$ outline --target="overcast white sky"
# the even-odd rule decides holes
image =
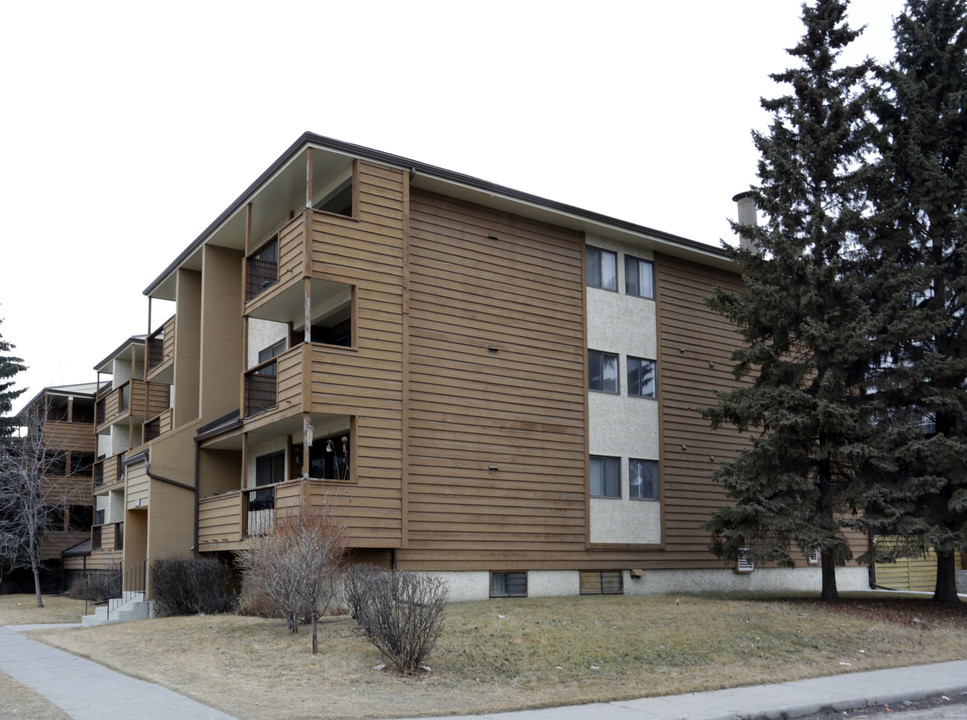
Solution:
[[[799,0],[556,1],[338,2],[101,2],[5,2],[0,10],[0,119],[0,205],[4,250],[0,266],[0,333],[31,368],[18,379],[27,390],[18,407],[46,386],[94,381],[93,367],[127,337],[148,331],[145,287],[305,130],[414,159],[706,243],[732,238],[727,221],[736,214],[730,197],[754,183],[757,158],[749,130],[767,126],[758,98],[781,94],[768,75],[792,65],[784,49],[795,45],[802,31]],[[868,28],[854,47],[857,56],[892,57],[891,19],[902,9],[902,0],[853,0],[850,24]]]

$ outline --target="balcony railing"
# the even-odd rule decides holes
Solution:
[[[121,480],[123,476],[123,462],[126,456],[126,451],[115,455],[100,459],[95,462],[93,470],[94,474],[94,485],[95,489],[105,486],[111,485]]]
[[[210,549],[225,543],[237,544],[247,539],[271,533],[274,526],[277,510],[295,509],[301,500],[301,481],[295,480],[225,493],[204,498],[199,501],[198,527],[200,548],[205,549],[206,544]],[[310,481],[310,494],[324,496],[326,489],[320,481]]]
[[[245,537],[255,537],[270,534],[274,525],[275,517],[275,500],[276,494],[274,486],[266,486],[255,489],[243,491],[243,505],[246,509]]]
[[[247,258],[246,268],[247,280],[247,288],[246,299],[250,301],[279,280],[278,267],[279,252],[278,239],[278,234]]]
[[[277,402],[277,362],[274,358],[263,363],[245,374],[245,417],[251,416],[276,406]]]
[[[173,358],[174,354],[174,338],[175,316],[172,316],[157,330],[147,338],[147,353],[148,365],[147,369],[149,373],[164,363]]]

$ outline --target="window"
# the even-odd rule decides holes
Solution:
[[[654,298],[653,264],[649,261],[643,260],[630,256],[626,256],[625,263],[626,294],[646,298]]]
[[[613,252],[588,246],[586,250],[587,274],[587,285],[611,291],[617,291],[617,254]]]
[[[620,459],[616,457],[590,456],[590,497],[621,498],[620,485]]]
[[[527,572],[491,572],[491,578],[490,597],[527,597]]]
[[[310,448],[309,465],[309,474],[311,478],[330,480],[350,480],[350,454],[349,429],[343,432],[320,438],[315,438]],[[293,474],[301,478],[303,460],[303,445],[293,446]]]
[[[258,365],[277,356],[286,350],[286,340],[282,339],[270,346],[259,351],[258,356]]]
[[[603,571],[580,571],[580,594],[584,595],[591,594],[623,594],[623,573],[619,570],[607,570]]]
[[[284,450],[273,453],[256,457],[256,486],[260,487],[282,482],[284,478],[285,455]],[[274,488],[270,487],[249,494],[249,505],[248,510],[252,512],[274,508],[275,493]]]
[[[654,500],[659,498],[659,486],[658,463],[652,460],[629,459],[629,497],[633,499],[645,499]]]
[[[616,394],[619,392],[619,382],[618,378],[619,368],[618,355],[589,349],[588,357],[589,389]]]
[[[628,356],[627,361],[628,391],[629,396],[652,398],[656,397],[655,374],[655,361]]]

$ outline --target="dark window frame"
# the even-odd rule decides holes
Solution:
[[[626,361],[627,392],[629,397],[636,397],[650,399],[657,399],[657,361],[650,359],[631,356],[627,356]],[[642,392],[642,384],[641,365],[647,363],[651,366],[650,392]]]
[[[581,570],[580,575],[580,595],[602,595],[615,594],[624,595],[623,580],[623,572],[619,570],[595,570],[591,571]]]
[[[625,255],[625,291],[627,295],[649,299],[654,299],[655,295],[655,281],[654,262],[630,255]],[[649,278],[648,282],[650,289],[642,292],[641,285],[641,273],[640,266],[647,266],[649,270]]]
[[[588,245],[586,249],[586,282],[588,286],[604,290],[618,292],[618,264],[617,252]],[[611,258],[613,265],[613,283],[605,284],[603,265],[605,258]]]
[[[528,579],[526,571],[492,571],[490,577],[490,598],[509,597],[528,597]]]
[[[615,395],[620,395],[620,357],[618,353],[589,349],[588,354],[588,390]],[[609,389],[607,380],[605,376],[605,358],[614,358],[614,368],[613,389]]]
[[[656,460],[637,458],[629,458],[629,466],[628,470],[629,482],[629,499],[636,500],[655,501],[660,499],[660,471],[659,462]],[[651,479],[651,494],[644,494],[640,489],[636,491],[636,486],[634,482],[635,472],[633,468],[633,464],[643,463],[647,467],[653,468],[653,476]],[[639,488],[647,487],[644,482],[638,485]]]
[[[621,499],[621,457],[591,454],[589,460],[589,476],[588,483],[590,498]],[[596,463],[601,463],[601,470],[603,474],[601,480],[600,491],[596,493],[594,476]],[[608,471],[614,473],[610,478],[608,475]],[[609,491],[616,491],[616,494],[609,494]]]

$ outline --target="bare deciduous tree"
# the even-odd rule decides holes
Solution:
[[[297,633],[300,622],[309,616],[312,630],[312,653],[317,652],[316,620],[328,609],[336,593],[340,562],[345,551],[345,527],[334,516],[330,505],[319,508],[300,507],[290,510],[278,509],[274,526],[269,534],[252,539],[248,550],[240,551],[235,555],[248,583],[254,583],[274,603],[285,620],[290,633]]]
[[[54,438],[49,430],[49,406],[45,400],[30,406],[17,417],[20,433],[0,439],[0,558],[12,566],[29,564],[33,575],[37,606],[43,607],[40,583],[40,573],[43,562],[43,545],[53,532],[64,530],[65,515],[70,505],[90,505],[92,492],[91,477],[78,473],[79,466],[76,460],[71,462],[67,450],[72,444],[71,438]],[[79,427],[75,432],[85,431]]]

